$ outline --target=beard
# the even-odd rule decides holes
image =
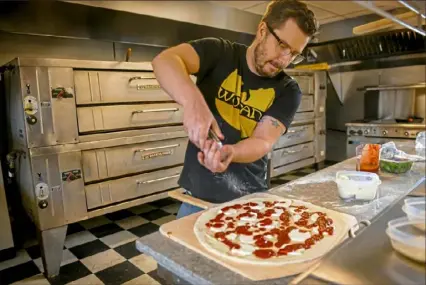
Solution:
[[[267,56],[265,48],[265,40],[261,41],[263,42],[258,43],[256,47],[254,49],[254,64],[256,71],[260,76],[273,78],[274,77],[282,71],[283,67],[282,63],[281,63],[277,60],[267,60]],[[275,71],[271,71],[267,69],[267,64],[269,64],[276,68]]]

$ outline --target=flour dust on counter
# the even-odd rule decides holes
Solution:
[[[168,198],[125,210],[69,225],[61,264],[60,275],[54,279],[47,280],[43,274],[44,270],[39,246],[33,238],[25,242],[23,248],[19,249],[15,258],[0,263],[0,284],[17,284],[21,285],[32,284],[42,285],[57,284],[115,284],[165,284],[156,273],[157,264],[153,258],[141,253],[136,249],[135,240],[140,237],[156,232],[162,224],[174,220],[181,202]],[[315,172],[314,167],[305,167],[271,179],[271,188]],[[332,165],[334,162],[326,162],[326,165]]]

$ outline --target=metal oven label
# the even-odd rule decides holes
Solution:
[[[60,99],[61,98],[73,98],[73,92],[72,88],[56,87],[58,88],[52,88],[51,93],[52,91],[52,98]]]
[[[166,151],[164,151],[152,153],[144,155],[141,155],[141,159],[144,160],[150,159],[158,157],[166,156],[167,155],[171,155],[173,152],[170,150]]]
[[[80,169],[75,169],[77,170],[65,171],[67,172],[62,172],[62,181],[72,181],[83,178],[82,177],[82,174]]]

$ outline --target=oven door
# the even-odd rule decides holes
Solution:
[[[382,144],[387,143],[393,141],[396,145],[400,142],[414,141],[412,140],[414,139],[393,138],[379,137],[375,137],[353,136],[348,136],[347,139],[347,145],[346,150],[347,158],[351,158],[355,156],[356,156],[356,147],[361,144]]]

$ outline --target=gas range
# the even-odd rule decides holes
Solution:
[[[378,120],[374,121],[362,120],[346,123],[347,131],[348,136],[370,137],[389,138],[415,139],[418,133],[425,130],[426,126],[424,122],[420,123],[398,123],[394,120]]]

